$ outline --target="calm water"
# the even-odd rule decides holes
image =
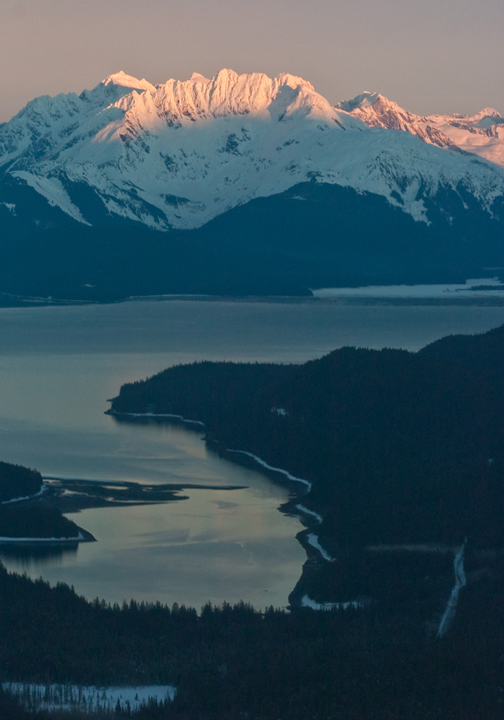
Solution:
[[[280,514],[276,508],[288,498],[287,492],[258,474],[228,463],[208,452],[198,433],[168,426],[119,424],[103,413],[123,382],[148,376],[176,363],[205,359],[305,361],[345,345],[402,347],[414,350],[448,333],[479,332],[504,323],[504,307],[480,306],[476,304],[412,306],[330,303],[256,303],[168,301],[127,303],[106,306],[0,309],[0,459],[38,468],[44,475],[77,478],[246,486],[240,490],[191,490],[189,499],[165,505],[87,510],[71,518],[94,534],[99,542],[80,545],[76,551],[38,560],[3,557],[6,566],[55,582],[62,579],[88,598],[99,596],[113,602],[133,598],[200,606],[208,600],[214,602],[246,600],[261,608],[267,605],[284,606],[298,578],[305,555],[294,536],[302,528],[298,520]]]

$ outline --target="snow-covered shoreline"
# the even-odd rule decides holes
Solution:
[[[314,511],[313,511],[301,504],[296,504],[295,508],[306,514],[308,514],[316,518],[318,524],[321,524],[323,519],[322,518],[319,514]]]
[[[289,480],[304,483],[308,488],[308,493],[311,489],[312,485],[309,481],[294,476],[286,470],[272,466],[257,456],[247,451],[227,449],[226,452],[231,453],[239,453],[251,458],[261,466],[267,469],[284,475]],[[307,543],[318,551],[323,559],[329,562],[334,562],[336,561],[321,545],[318,538],[315,534],[311,533],[307,535]],[[321,524],[323,520],[322,516],[318,513],[310,509],[303,505],[298,503],[295,508],[303,513],[315,518],[317,524]]]
[[[228,448],[226,453],[243,455],[252,459],[260,466],[265,469],[283,475],[287,480],[304,484],[308,489],[308,493],[312,488],[312,483],[305,479],[297,477],[284,469],[272,466],[256,455],[247,451]],[[206,427],[202,421],[189,420],[178,414],[162,413],[148,413],[118,412],[112,409],[107,412],[107,414],[118,417],[145,418],[158,418],[175,419],[181,422]],[[320,544],[317,536],[313,534],[309,534],[307,540],[308,544],[317,550],[324,559],[329,562],[336,561],[329,554]],[[295,507],[303,513],[314,517],[318,524],[321,524],[323,519],[317,512],[313,511],[301,504],[297,504]]]
[[[472,299],[492,296],[504,298],[504,284],[497,278],[470,278],[463,284],[430,284],[383,286],[370,286],[310,289],[314,297],[319,299],[340,298],[425,298],[446,299],[453,298]]]
[[[110,408],[105,414],[117,417],[128,417],[144,419],[157,418],[163,418],[177,420],[183,423],[205,427],[205,424],[201,421],[184,418],[182,415],[166,413],[154,413],[150,412],[146,413],[122,412],[118,412]]]
[[[72,543],[85,541],[86,539],[83,534],[79,531],[77,537],[59,538],[52,537],[50,538],[18,537],[4,537],[0,536],[0,544],[11,543],[52,543],[50,544],[59,543]]]
[[[306,480],[292,475],[287,471],[280,468],[274,467],[270,465],[263,460],[257,456],[247,451],[230,449],[226,449],[226,452],[229,453],[241,454],[247,456],[251,458],[260,465],[266,469],[272,471],[277,472],[285,476],[288,480],[302,483],[308,487],[308,490],[311,490],[312,486],[310,482]]]

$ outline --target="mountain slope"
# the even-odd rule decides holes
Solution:
[[[307,157],[322,131],[334,127],[341,132],[343,128],[339,113],[306,82],[286,74],[272,80],[261,74],[240,76],[224,69],[211,82],[199,76],[185,82],[171,80],[157,87],[119,73],[108,78],[89,93],[36,99],[0,130],[0,165],[6,173],[30,186],[77,221],[95,224],[102,219],[90,216],[89,201],[80,196],[81,186],[89,187],[101,202],[101,214],[138,221],[157,230],[200,226],[213,217],[258,195],[266,195],[285,190],[316,165]],[[346,124],[351,127],[361,124],[347,115]]]
[[[305,294],[310,287],[392,279],[397,281],[473,275],[485,267],[504,267],[504,167],[461,151],[440,120],[436,127],[377,96],[364,95],[335,109],[303,79],[284,73],[273,79],[259,73],[239,75],[224,69],[211,79],[195,74],[185,82],[171,80],[156,86],[122,73],[111,75],[91,91],[35,99],[0,129],[0,247],[4,261],[0,269],[0,292],[82,299],[112,299],[134,294],[184,293]],[[451,130],[481,137],[484,128],[498,140],[502,129],[497,116],[484,115],[449,123]]]
[[[298,184],[283,193],[257,199],[235,208],[197,229],[165,232],[123,226],[91,227],[80,224],[43,230],[19,240],[4,243],[0,273],[0,292],[83,300],[115,300],[133,295],[174,294],[252,295],[308,295],[310,288],[374,284],[393,284],[427,282],[463,282],[467,277],[485,277],[485,269],[504,266],[504,241],[502,223],[481,209],[470,196],[447,190],[428,202],[427,209],[432,223],[418,222],[377,194],[357,193],[354,189],[313,182]],[[451,223],[445,218],[449,211],[452,217]]]
[[[436,194],[440,185],[456,189],[462,184],[487,212],[495,198],[504,194],[504,174],[499,167],[452,153],[441,153],[405,134],[391,134],[378,127],[370,128],[344,109],[335,109],[303,79],[284,74],[272,79],[262,74],[239,75],[223,69],[211,81],[196,74],[186,82],[172,80],[157,86],[121,73],[110,76],[91,91],[36,99],[0,129],[1,185],[15,177],[21,189],[30,187],[74,221],[98,225],[113,217],[116,222],[132,221],[159,230],[200,227],[214,217],[255,198],[273,195],[310,179],[380,195],[418,220],[427,221],[424,197]]]

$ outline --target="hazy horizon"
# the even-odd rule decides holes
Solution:
[[[172,5],[159,0],[108,0],[106,4],[91,0],[85,5],[73,0],[1,0],[0,59],[2,65],[0,122],[6,122],[31,100],[39,95],[77,92],[96,86],[102,79],[120,70],[158,85],[171,78],[187,80],[195,70],[210,78],[225,66],[239,73],[264,72],[272,77],[284,71],[305,78],[333,104],[349,99],[366,90],[380,92],[411,112],[420,114],[447,113],[472,114],[490,105],[504,114],[500,75],[504,59],[501,30],[504,25],[504,4],[499,0],[483,0],[477,5],[469,0],[426,0],[422,5],[402,0],[385,0],[378,5],[370,0],[277,0],[272,6],[264,1],[224,0],[205,4],[198,0]]]

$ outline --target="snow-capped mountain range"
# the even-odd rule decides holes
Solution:
[[[444,115],[421,116],[410,113],[378,93],[366,92],[349,101],[340,103],[337,107],[360,119],[370,127],[380,127],[405,131],[417,136],[425,142],[444,148],[464,150],[504,167],[504,119],[494,108],[485,108],[473,116],[455,115],[450,116]]]
[[[303,182],[327,184],[378,195],[419,222],[431,223],[426,205],[442,191],[468,194],[484,212],[495,216],[495,202],[504,196],[504,118],[489,108],[474,116],[414,116],[378,94],[366,93],[334,107],[306,81],[285,73],[273,79],[259,73],[239,75],[230,70],[221,70],[212,80],[195,73],[188,81],[171,80],[156,86],[121,72],[110,76],[92,90],[35,99],[0,129],[0,218],[13,227],[23,214],[24,232],[71,223],[95,225],[130,222],[163,231],[200,227],[214,218],[255,199],[278,195]],[[35,190],[37,200],[28,223],[26,206],[17,206],[26,189]]]

